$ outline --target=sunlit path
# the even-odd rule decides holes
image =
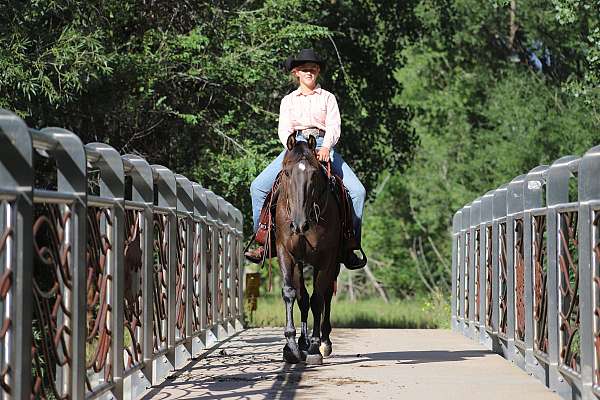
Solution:
[[[558,397],[533,378],[504,359],[456,333],[445,330],[363,330],[337,329],[333,331],[334,354],[325,360],[323,366],[287,365],[282,362],[283,333],[280,328],[263,328],[243,331],[213,350],[204,357],[192,363],[177,376],[152,389],[145,399],[247,399],[288,399],[295,398],[360,399],[364,398],[441,399],[554,399]]]

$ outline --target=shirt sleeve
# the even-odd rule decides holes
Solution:
[[[326,105],[327,107],[327,112],[325,122],[326,129],[325,130],[325,134],[323,142],[323,147],[331,148],[335,146],[340,138],[341,128],[341,119],[337,101],[334,95],[330,94],[328,97]]]
[[[280,106],[280,110],[278,128],[278,135],[284,147],[287,145],[287,140],[290,134],[293,133],[293,130],[291,118],[291,106],[289,96],[285,96],[282,100]]]

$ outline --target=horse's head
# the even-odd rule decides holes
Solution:
[[[320,212],[318,203],[321,196],[327,189],[327,179],[322,167],[317,159],[315,154],[316,142],[315,138],[311,136],[308,141],[297,141],[294,133],[287,138],[287,152],[283,162],[282,170],[285,176],[282,182],[284,186],[283,190],[287,199],[287,210],[290,222],[290,229],[293,234],[304,234],[314,225],[318,222]]]

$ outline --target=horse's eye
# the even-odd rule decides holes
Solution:
[[[284,170],[284,173],[288,178],[289,176],[290,175],[288,170]]]

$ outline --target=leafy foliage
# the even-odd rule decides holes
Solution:
[[[452,214],[465,204],[538,165],[547,164],[566,154],[581,154],[600,141],[600,120],[595,79],[598,71],[594,56],[597,44],[591,37],[600,22],[596,3],[580,8],[571,2],[507,1],[492,3],[469,1],[421,1],[414,11],[422,19],[422,37],[401,51],[405,63],[394,73],[402,91],[394,100],[413,111],[411,121],[420,141],[411,164],[405,173],[392,174],[380,198],[373,202],[367,216],[370,252],[386,267],[376,272],[398,295],[449,288],[450,229]],[[517,28],[511,45],[510,26]]]
[[[387,110],[385,106],[394,93],[394,86],[390,84],[393,65],[377,60],[355,58],[352,50],[360,48],[366,54],[380,54],[381,41],[370,42],[359,24],[367,24],[380,14],[364,12],[374,5],[370,2],[333,3],[315,0],[214,1],[154,2],[118,1],[89,2],[58,0],[39,0],[25,3],[12,0],[0,19],[0,106],[17,111],[33,126],[64,126],[79,134],[84,141],[103,141],[123,152],[133,152],[191,177],[220,193],[246,212],[246,222],[250,213],[248,189],[252,178],[282,149],[276,134],[280,98],[293,89],[293,83],[280,67],[286,57],[305,47],[315,46],[329,63],[322,85],[337,94],[344,117],[342,150],[370,187],[384,168],[399,168],[406,162],[412,141],[410,135],[399,134],[406,126],[398,107]],[[387,88],[381,91],[368,85],[371,73],[379,71],[378,86]],[[390,33],[382,22],[377,29],[383,37]]]
[[[245,212],[246,232],[250,232],[249,182],[282,150],[275,131],[280,99],[295,86],[280,66],[287,56],[305,47],[314,47],[328,63],[321,84],[336,94],[344,122],[339,149],[364,182],[371,196],[365,215],[364,242],[374,273],[391,295],[408,296],[425,291],[436,293],[449,287],[449,228],[453,212],[474,198],[537,166],[569,153],[579,154],[600,141],[600,0],[495,0],[490,2],[471,0],[249,0],[167,2],[42,0],[23,2],[9,0],[0,17],[0,107],[16,110],[32,126],[64,126],[79,134],[84,142],[103,141],[122,151],[138,154],[188,176],[219,193]],[[368,287],[369,277],[359,271],[352,275],[357,287]]]

